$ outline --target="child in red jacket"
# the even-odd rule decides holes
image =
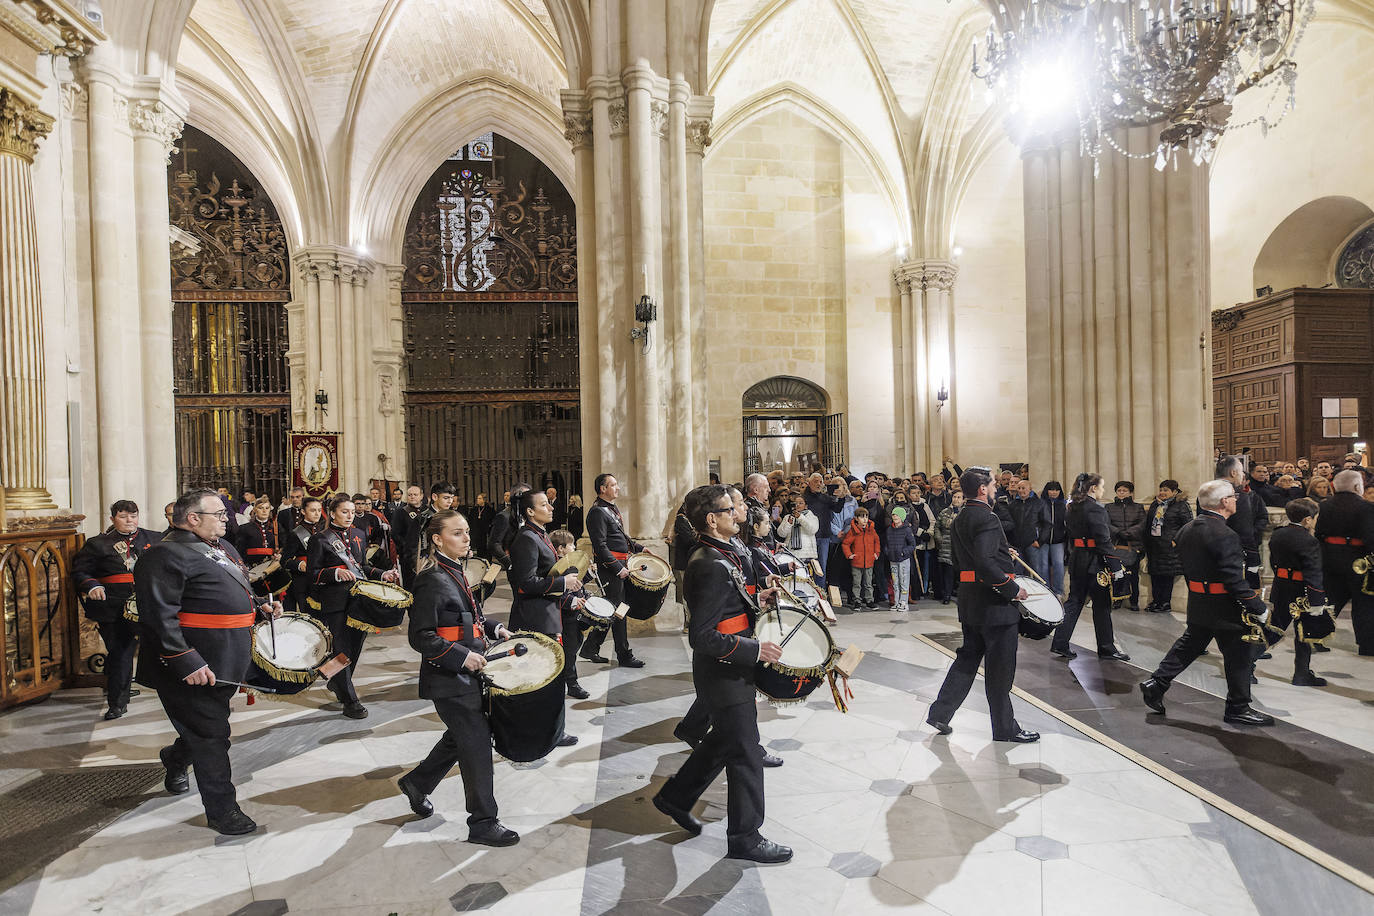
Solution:
[[[842,539],[842,551],[851,563],[855,581],[856,607],[877,608],[873,598],[873,579],[874,565],[881,549],[879,537],[875,526],[870,523],[869,514],[865,508],[860,507],[855,510],[854,517]]]

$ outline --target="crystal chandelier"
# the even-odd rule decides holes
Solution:
[[[1104,143],[1122,155],[1153,159],[1160,170],[1182,151],[1197,163],[1210,162],[1223,131],[1256,124],[1265,134],[1294,107],[1297,66],[1292,56],[1313,14],[1314,0],[1088,0],[1032,0],[1013,14],[1002,4],[988,29],[981,59],[976,37],[973,50],[973,73],[1033,131],[1056,113],[1055,107],[1071,108],[1077,120],[1081,152],[1097,159]],[[1126,152],[1111,134],[1114,128],[1162,124],[1157,148],[1144,156]],[[1241,92],[1260,86],[1273,87],[1264,112],[1242,124],[1228,124],[1234,99]],[[1281,93],[1286,95],[1280,112],[1272,117],[1268,112]]]

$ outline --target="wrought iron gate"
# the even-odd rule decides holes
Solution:
[[[424,485],[443,479],[456,484],[461,504],[471,504],[479,492],[494,500],[518,481],[580,491],[581,469],[577,327],[575,216],[570,196],[547,167],[517,144],[497,135],[486,135],[466,145],[431,177],[410,215],[404,250],[406,269],[402,293],[407,361],[406,430],[411,479]]]
[[[182,490],[198,486],[244,488],[279,499],[287,489],[286,434],[291,422],[285,303],[290,299],[288,262],[285,237],[271,202],[256,191],[257,181],[237,159],[210,136],[188,125],[183,135],[180,161],[169,168],[170,217],[178,232],[172,258],[173,337],[178,483]]]
[[[788,473],[807,472],[816,468],[834,469],[845,463],[844,418],[842,413],[826,414],[827,394],[820,388],[807,380],[777,375],[751,386],[742,397],[743,427],[743,465],[745,474],[781,470]]]

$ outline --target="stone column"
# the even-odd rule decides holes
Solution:
[[[697,419],[693,413],[692,315],[687,136],[687,104],[691,96],[690,87],[683,79],[675,79],[670,81],[665,126],[669,150],[668,165],[667,275],[671,280],[663,284],[667,294],[664,311],[671,309],[671,320],[665,323],[672,354],[667,419],[670,440],[668,444],[668,500],[679,500],[695,481],[693,473],[700,463],[696,452],[697,438],[693,431]]]
[[[688,101],[686,130],[688,158],[687,171],[690,286],[691,308],[691,339],[692,389],[691,426],[695,440],[695,465],[690,468],[690,484],[698,484],[706,479],[709,456],[707,434],[709,427],[708,398],[705,372],[701,370],[707,356],[706,321],[706,300],[703,177],[704,154],[711,141],[710,133],[714,104],[710,96],[694,96]]]
[[[900,413],[904,461],[903,473],[941,468],[943,458],[953,447],[950,431],[955,427],[952,411],[953,321],[953,287],[957,274],[957,266],[944,259],[914,259],[905,261],[894,270],[893,277],[900,293],[901,315],[900,367],[902,400]],[[943,384],[951,393],[951,400],[941,407],[936,390]]]
[[[6,87],[0,86],[0,481],[7,510],[40,510],[57,508],[47,489],[45,457],[46,435],[42,321],[32,173],[32,166],[38,143],[52,129],[53,119]]]
[[[900,380],[900,398],[899,421],[902,440],[902,465],[894,471],[899,476],[904,476],[916,466],[918,426],[916,416],[916,397],[914,389],[916,366],[913,321],[913,281],[900,266],[894,272],[894,282],[899,290],[900,308],[900,339],[898,343],[898,357],[897,361]]]
[[[133,101],[128,112],[134,137],[134,168],[137,220],[137,243],[143,371],[142,388],[147,485],[149,511],[177,498],[176,440],[172,351],[173,308],[171,300],[169,247],[166,240],[169,220],[167,164],[175,142],[182,132],[183,119],[161,100]]]
[[[380,330],[375,340],[382,342],[371,350],[378,387],[375,397],[378,420],[375,426],[376,436],[363,457],[375,460],[378,453],[387,455],[394,473],[403,477],[408,475],[408,458],[405,447],[403,402],[404,374],[404,352],[401,330],[404,319],[401,296],[405,270],[402,265],[388,265],[384,268],[386,280],[382,294]]]
[[[578,292],[578,336],[580,407],[579,415],[583,460],[582,493],[591,494],[591,481],[598,472],[593,466],[588,453],[602,445],[601,373],[598,367],[600,321],[598,267],[594,258],[579,257]],[[577,212],[577,245],[579,253],[594,252],[599,231],[596,200],[597,156],[594,151],[592,102],[586,92],[564,91],[562,101],[565,114],[565,137],[572,147],[575,163],[575,183],[572,190]]]
[[[1038,480],[1057,476],[1068,484],[1079,472],[1092,471],[1111,481],[1124,477],[1150,489],[1163,477],[1176,477],[1190,490],[1209,477],[1211,424],[1207,353],[1208,281],[1207,169],[1183,160],[1160,173],[1147,161],[1105,152],[1095,175],[1092,161],[1079,156],[1076,136],[1055,140],[1040,138],[1024,144],[1029,428],[1032,472]],[[1157,132],[1147,127],[1120,132],[1118,144],[1143,157],[1149,156]]]

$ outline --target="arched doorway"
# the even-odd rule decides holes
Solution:
[[[229,487],[236,497],[243,488],[280,500],[287,489],[286,434],[291,422],[286,304],[290,299],[290,277],[286,239],[275,207],[247,168],[215,138],[187,124],[168,170],[170,220],[173,234],[171,265],[175,421],[179,493],[193,487]]]
[[[744,470],[746,474],[779,470],[785,473],[808,473],[813,469],[823,467],[833,469],[844,462],[843,414],[827,414],[828,398],[824,389],[805,380],[788,376],[775,376],[751,386],[742,397],[744,436]]]
[[[410,214],[404,244],[405,271],[402,290],[406,354],[405,427],[411,479],[424,485],[445,479],[458,487],[460,504],[471,504],[479,492],[496,500],[517,481],[571,483],[575,491],[581,478],[575,210],[571,196],[547,166],[515,142],[496,134],[486,134],[466,144],[429,178]]]

